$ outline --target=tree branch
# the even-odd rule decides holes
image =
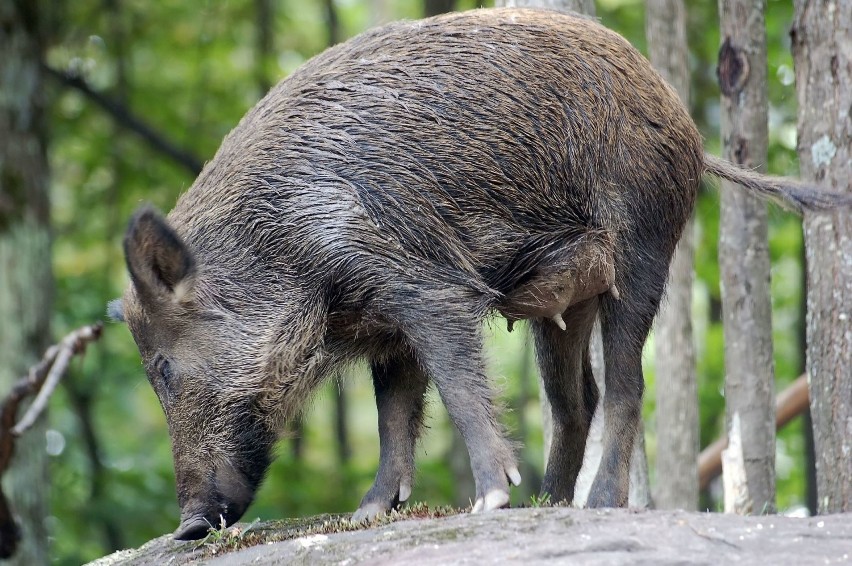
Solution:
[[[152,149],[168,157],[186,169],[194,175],[198,175],[203,167],[200,159],[190,151],[178,146],[145,122],[124,105],[94,90],[82,77],[44,65],[45,73],[64,86],[77,90],[113,117],[118,124],[134,132],[147,142]]]
[[[64,373],[72,357],[84,352],[87,345],[100,337],[103,326],[101,322],[75,330],[68,335],[58,344],[47,349],[41,361],[30,369],[27,376],[23,377],[16,382],[0,408],[0,479],[9,466],[14,449],[15,439],[29,428],[43,410],[49,397]],[[0,558],[7,558],[14,554],[20,534],[5,496],[0,486]],[[37,392],[37,397],[19,423],[15,425],[18,408],[23,400]]]
[[[780,429],[797,416],[807,411],[809,399],[807,377],[803,374],[793,382],[776,397],[776,428]],[[698,458],[699,480],[699,489],[704,490],[713,479],[722,473],[722,453],[728,444],[728,435],[724,435],[703,450]]]
[[[59,346],[53,346],[58,352],[53,356],[53,360],[50,370],[40,388],[36,398],[30,406],[25,414],[11,432],[15,436],[19,436],[33,425],[46,406],[48,399],[55,389],[59,381],[64,374],[72,357],[84,349],[87,341],[92,339],[94,332],[100,333],[100,328],[85,327],[65,338]],[[28,381],[32,383],[32,376],[28,376]]]

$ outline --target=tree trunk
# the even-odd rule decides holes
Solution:
[[[423,7],[423,12],[425,17],[428,17],[450,12],[454,10],[455,4],[455,0],[424,0]]]
[[[804,494],[804,500],[810,516],[818,515],[816,457],[813,424],[809,407],[803,414],[801,425],[804,449],[804,473],[805,479]],[[802,355],[797,368],[799,374],[807,377],[807,365],[806,361],[807,343],[807,274],[805,268],[801,272],[801,287],[803,291],[799,302],[799,318],[797,322],[797,337]],[[807,256],[803,245],[800,257],[802,266],[807,266]]]
[[[524,500],[528,500],[530,496],[536,494],[540,491],[542,478],[529,455],[530,437],[530,429],[527,416],[527,405],[534,395],[532,384],[534,358],[532,340],[525,340],[519,362],[518,378],[519,382],[519,394],[512,408],[518,419],[517,430],[516,434],[523,451],[519,464],[520,472],[523,480],[519,490]]]
[[[577,478],[575,489],[574,505],[579,506],[585,505],[592,484],[600,464],[605,424],[605,416],[603,408],[603,400],[605,392],[604,378],[605,366],[600,324],[598,320],[594,327],[590,346],[592,368],[600,393],[600,399],[591,424],[587,440],[583,463]],[[645,446],[643,422],[640,422],[631,457],[628,506],[632,508],[649,508],[653,506],[650,490],[648,467]],[[547,403],[545,415],[549,415],[550,407]],[[549,442],[547,442],[545,455],[549,454]],[[541,403],[545,407],[546,399]]]
[[[591,354],[590,359],[593,373],[600,391],[600,400],[592,420],[587,439],[583,463],[577,478],[574,497],[574,506],[584,506],[587,500],[589,492],[602,457],[604,427],[603,406],[603,395],[605,388],[602,377],[605,371],[605,365],[600,324],[599,319],[594,325],[590,347]],[[542,406],[547,419],[543,419],[543,425],[551,426],[550,407],[542,393]],[[545,431],[545,460],[549,454],[550,444],[549,431]],[[633,483],[633,466],[631,466],[630,486],[632,491]],[[644,437],[644,426],[640,434]]]
[[[640,421],[634,442],[629,473],[629,482],[628,507],[634,509],[649,509],[654,507],[654,502],[651,497],[649,471],[646,451],[644,423]]]
[[[269,60],[273,53],[273,36],[274,10],[271,0],[254,0],[256,38],[255,43],[255,79],[261,96],[265,95],[272,85],[267,71]],[[329,44],[333,46],[334,42],[330,39]]]
[[[810,381],[811,405],[816,457],[818,508],[820,513],[852,512],[852,400],[852,250],[852,217],[848,209],[827,214],[805,214],[804,229],[807,263],[807,371]],[[798,126],[798,150],[802,177],[819,182],[827,190],[850,193],[852,174],[852,0],[836,0],[832,2],[815,2],[811,0],[796,0],[794,25],[791,32],[799,103]]]
[[[350,462],[352,451],[349,440],[348,423],[348,398],[345,393],[343,378],[341,378],[341,382],[333,393],[333,398],[335,413],[334,421],[336,442],[338,460],[341,466],[345,466]]]
[[[692,296],[694,253],[694,223],[691,218],[684,230],[670,268],[668,286],[656,323],[655,333],[657,458],[656,462],[657,480],[654,500],[657,508],[697,510],[698,498],[697,458],[699,450],[699,422],[695,351],[692,328]],[[684,104],[689,102],[688,48],[686,37],[686,11],[683,0],[649,0],[646,4],[646,33],[650,61],[668,83],[675,88]]]
[[[341,41],[341,34],[340,23],[336,6],[334,0],[324,0],[324,14],[326,22],[328,38],[328,45],[333,46]]]
[[[725,343],[726,379],[725,383],[726,429],[730,439],[733,417],[739,414],[747,496],[737,499],[744,504],[736,509],[740,513],[762,513],[775,511],[775,446],[773,358],[771,328],[770,280],[766,204],[733,186],[722,186],[719,252]],[[722,94],[721,125],[725,158],[748,168],[764,168],[767,152],[767,75],[764,0],[720,0],[721,34],[718,74]]]
[[[810,408],[804,414],[801,422],[802,434],[804,441],[804,456],[805,478],[804,500],[809,513],[812,516],[819,513],[817,486],[816,455],[813,425]]]
[[[0,0],[0,152],[0,321],[0,396],[5,397],[12,383],[22,376],[48,346],[52,283],[49,226],[48,183],[43,116],[43,88],[40,70],[41,34],[38,3],[32,0]],[[18,440],[11,468],[4,478],[4,487],[20,525],[22,538],[11,564],[39,565],[48,563],[46,528],[48,483],[45,444],[46,425],[44,419]]]
[[[462,436],[456,427],[451,425],[453,437],[446,457],[451,473],[454,479],[453,484],[453,501],[454,505],[460,508],[464,508],[470,505],[475,498],[475,484],[471,470],[467,447]]]

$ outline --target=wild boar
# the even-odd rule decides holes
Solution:
[[[587,347],[594,319],[601,319],[606,363],[605,428],[602,465],[587,501],[593,508],[626,504],[629,460],[643,392],[641,352],[662,295],[672,253],[692,210],[701,174],[710,173],[740,183],[755,194],[779,198],[794,208],[831,206],[834,198],[785,180],[765,178],[703,153],[701,137],[677,95],[625,39],[589,19],[565,13],[519,9],[486,9],[386,25],[323,52],[277,85],[240,122],[166,218],[146,207],[133,216],[123,242],[132,285],[111,311],[128,324],[165,413],[172,442],[181,520],[176,539],[202,538],[209,526],[238,520],[250,503],[267,467],[283,422],[297,414],[317,387],[343,363],[365,357],[371,364],[379,416],[380,462],[375,482],[355,514],[356,521],[374,516],[409,498],[426,388],[432,381],[467,445],[476,486],[474,512],[504,507],[509,502],[509,483],[521,482],[513,452],[500,429],[481,356],[481,321],[495,311],[512,321],[528,318],[553,416],[553,445],[542,489],[556,500],[571,500],[598,394],[591,372]]]

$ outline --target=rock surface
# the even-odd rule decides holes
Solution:
[[[229,552],[239,538],[239,530],[204,543],[177,543],[167,536],[154,539],[139,549],[119,552],[92,563],[96,566],[158,564],[213,564],[223,566],[240,566],[254,564],[332,564],[346,566],[363,563],[374,565],[407,564],[430,565],[463,564],[539,564],[650,565],[731,564],[763,566],[770,564],[852,564],[852,514],[799,518],[779,516],[745,517],[718,514],[671,511],[594,510],[567,508],[522,508],[475,515],[464,514],[441,518],[405,520],[357,531],[296,536],[305,532],[317,532],[341,519],[327,516],[286,523],[267,523],[253,528],[261,537],[292,538],[278,542],[266,542]]]

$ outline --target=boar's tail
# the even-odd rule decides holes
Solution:
[[[810,185],[783,177],[767,176],[748,169],[744,169],[726,160],[705,153],[704,160],[704,166],[706,172],[737,184],[761,197],[773,200],[785,207],[801,214],[805,211],[829,210],[837,207],[852,206],[852,194],[843,194],[826,192],[814,185]]]

